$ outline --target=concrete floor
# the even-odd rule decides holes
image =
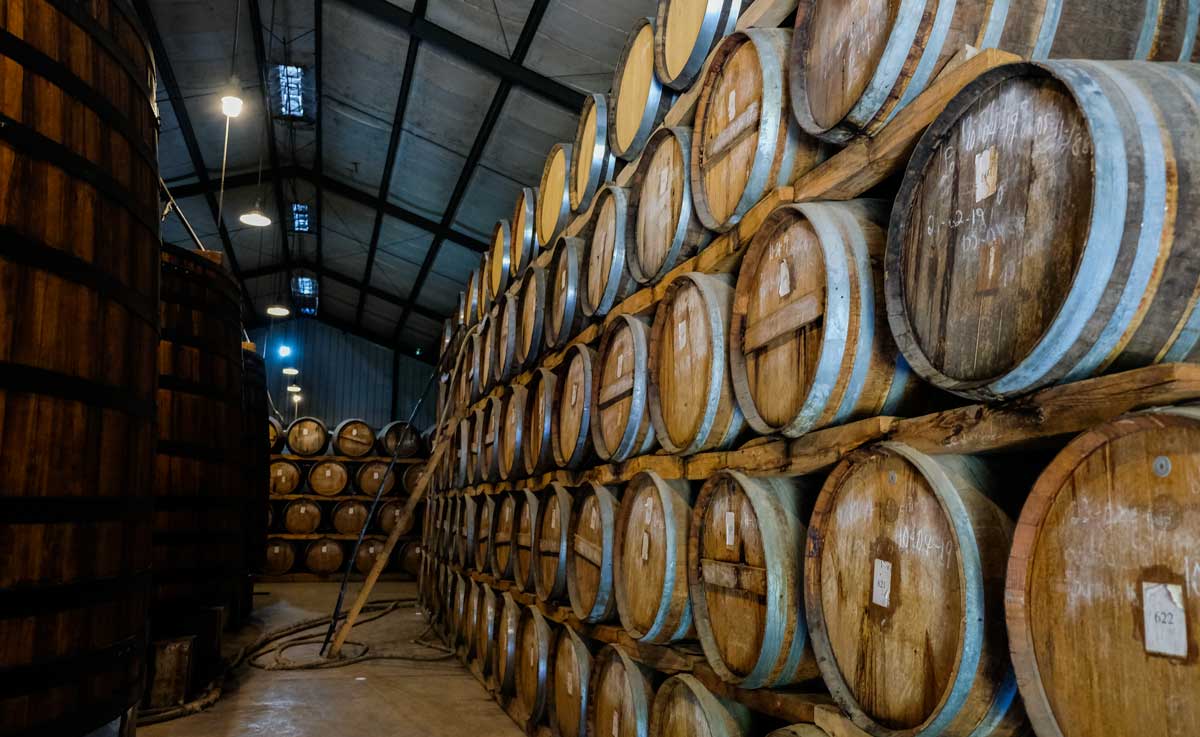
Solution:
[[[454,659],[431,662],[377,660],[334,669],[272,672],[243,665],[226,684],[226,691],[213,707],[201,713],[162,724],[138,728],[138,737],[358,737],[522,737],[522,733],[471,675]],[[264,633],[296,622],[329,615],[336,597],[337,584],[260,584],[256,592],[253,624],[225,643],[232,650]],[[351,640],[367,644],[371,652],[436,657],[440,652],[412,643],[426,631],[425,619],[409,606],[355,629]],[[417,587],[413,583],[387,582],[377,585],[372,599],[415,597]],[[316,645],[290,649],[285,655],[291,661],[310,661],[316,658]]]

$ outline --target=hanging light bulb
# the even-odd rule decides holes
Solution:
[[[299,370],[293,367],[288,367],[281,370],[284,376],[295,376],[299,374]]]
[[[290,314],[290,309],[281,303],[269,305],[266,309],[266,314],[272,317],[288,317]]]
[[[261,203],[257,200],[254,208],[239,217],[240,222],[248,226],[257,227],[266,227],[272,225],[272,220],[264,212],[261,207]]]
[[[241,85],[235,74],[230,79],[229,83],[223,91],[220,99],[222,112],[227,118],[236,118],[241,114],[244,104],[241,94]]]
[[[287,387],[287,391],[294,394],[299,394],[301,391],[301,386],[293,384]]]

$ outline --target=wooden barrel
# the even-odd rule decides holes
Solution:
[[[1157,61],[1200,61],[1200,47],[1196,46],[1198,11],[1194,2],[1160,3],[1120,3],[1102,6],[1080,0],[956,5],[927,1],[899,7],[882,23],[861,22],[878,11],[861,2],[856,14],[843,4],[824,0],[800,0],[791,52],[791,90],[793,114],[806,131],[831,141],[845,141],[862,133],[874,134],[925,90],[940,70],[966,47],[1003,49],[1032,59],[1137,59]]]
[[[368,509],[363,503],[351,500],[346,500],[337,504],[333,510],[332,523],[338,533],[346,535],[357,535],[367,523]]]
[[[482,675],[486,676],[491,675],[493,669],[495,657],[495,650],[496,628],[499,617],[499,604],[496,594],[490,586],[480,585],[480,599],[475,624],[475,642],[474,647],[477,661]]]
[[[664,127],[655,131],[647,143],[630,184],[636,204],[633,245],[627,248],[626,257],[629,272],[636,281],[644,285],[656,284],[681,262],[691,257],[712,240],[713,234],[700,222],[693,205],[690,175],[691,129],[684,127]]]
[[[886,240],[887,203],[869,200],[845,202],[797,204],[774,210],[752,241],[741,265],[733,300],[729,356],[735,394],[746,420],[758,433],[797,437],[815,429],[872,416],[896,414],[918,383],[896,348],[886,324],[881,262]]]
[[[534,571],[536,594],[540,600],[550,602],[560,600],[567,596],[567,572],[568,538],[572,506],[572,496],[570,491],[560,483],[554,482],[549,487],[538,507],[534,523],[535,538],[533,544],[537,559]]]
[[[594,368],[596,361],[596,352],[584,344],[574,344],[568,350],[564,361],[565,369],[557,384],[554,405],[557,411],[553,424],[553,453],[555,464],[562,468],[578,468],[593,457],[590,426],[593,414]]]
[[[478,355],[479,392],[477,397],[482,397],[495,385],[494,369],[497,359],[497,334],[496,327],[499,317],[499,310],[494,307],[489,307],[488,313],[483,316],[480,325],[480,351]]]
[[[512,268],[512,229],[509,221],[502,219],[497,221],[493,228],[491,242],[487,260],[488,268],[486,275],[487,289],[493,300],[497,300],[504,294],[508,287],[513,273]]]
[[[1200,242],[1200,235],[1182,226],[1200,209],[1200,198],[1175,184],[1200,173],[1200,147],[1187,135],[1200,102],[1200,68],[1189,65],[1055,61],[1004,66],[986,73],[962,90],[934,123],[910,163],[893,216],[885,265],[888,315],[896,341],[916,373],[938,387],[980,400],[1009,397],[1047,385],[1165,361],[1193,360],[1198,352],[1200,312],[1194,295],[1200,282],[1200,264],[1190,255]],[[959,210],[950,202],[960,160],[973,171],[973,206]]]
[[[612,489],[589,481],[577,489],[569,525],[566,570],[569,599],[575,615],[588,624],[611,620],[616,613],[616,602],[613,590],[613,566],[615,535],[615,520],[618,508],[618,501]]]
[[[588,734],[616,737],[649,737],[649,717],[656,686],[661,677],[656,671],[636,661],[615,645],[607,644],[595,655],[589,680],[588,709]]]
[[[373,538],[365,538],[355,555],[354,566],[355,570],[364,575],[370,572],[384,549],[384,545],[381,540]],[[411,574],[415,575],[409,568],[414,565],[411,561],[416,547],[410,544],[399,549],[397,560],[402,561],[401,568]],[[356,532],[346,534],[358,534]]]
[[[504,410],[499,439],[499,470],[500,478],[506,481],[524,477],[524,446],[526,433],[524,423],[529,394],[526,384],[518,382],[511,385],[504,402]]]
[[[615,67],[612,89],[611,124],[609,128],[609,146],[616,156],[630,162],[639,155],[653,131],[661,122],[674,101],[674,95],[659,82],[654,71],[655,37],[654,19],[650,18],[639,18],[635,22]]]
[[[290,571],[295,564],[295,551],[291,542],[281,539],[273,538],[267,542],[264,569],[264,574],[275,576],[282,575]]]
[[[825,482],[811,518],[804,575],[805,607],[812,644],[823,676],[835,700],[857,725],[875,735],[963,734],[1016,735],[1028,733],[1006,647],[1002,610],[1004,570],[1012,536],[1012,521],[987,497],[1004,489],[977,458],[953,456],[931,457],[903,444],[885,443],[853,454],[839,464]]]
[[[223,607],[229,622],[242,621],[243,587],[248,573],[246,505],[260,492],[248,486],[244,443],[241,438],[243,369],[239,288],[223,266],[220,255],[165,246],[162,251],[160,305],[162,329],[158,352],[158,435],[154,473],[155,510],[152,531],[154,601],[150,618],[185,635],[197,635],[197,648],[215,653],[220,648],[210,627],[185,622],[209,607]],[[105,360],[119,362],[126,358],[109,354]]]
[[[403,466],[397,465],[393,470],[393,474],[399,473],[402,488],[407,494],[412,495],[417,492],[417,486],[420,481],[420,477],[425,473],[428,466],[428,462],[421,462],[419,463],[411,463]]]
[[[355,487],[363,494],[369,496],[376,496],[382,487],[382,495],[392,494],[396,484],[396,471],[399,467],[388,473],[388,463],[380,461],[363,462],[355,472]]]
[[[827,146],[803,133],[789,112],[787,64],[791,30],[759,28],[735,32],[723,40],[714,51],[697,101],[691,160],[694,206],[703,225],[720,233],[732,229],[750,209],[772,189],[789,184],[827,158]]]
[[[736,471],[719,471],[705,483],[694,505],[688,547],[688,581],[696,630],[710,666],[724,680],[742,688],[779,687],[817,676],[819,672],[808,641],[801,591],[802,552],[806,531],[801,514],[806,493],[796,480],[781,478],[752,479]]]
[[[751,4],[747,0],[659,0],[655,28],[654,68],[658,79],[669,88],[682,92],[691,87],[701,73],[705,61],[711,51],[722,38],[734,31],[743,7]]]
[[[538,266],[532,266],[524,273],[518,292],[520,308],[516,346],[516,363],[522,368],[528,369],[533,367],[541,353],[545,341],[546,323],[545,316],[548,304],[547,277],[546,270]]]
[[[727,274],[710,275],[694,272],[678,276],[671,282],[657,308],[650,334],[648,370],[650,377],[649,393],[651,416],[660,445],[669,453],[689,455],[708,450],[731,447],[743,427],[744,419],[736,401],[729,372],[727,343],[733,297],[732,277]]]
[[[473,567],[475,571],[486,572],[491,570],[492,539],[495,529],[496,500],[492,495],[482,495],[476,498],[475,547],[473,561],[468,561],[467,565]]]
[[[515,295],[504,294],[499,297],[496,313],[497,318],[493,328],[494,334],[492,372],[492,379],[495,384],[502,384],[518,374],[521,367],[518,358],[518,345],[522,316],[521,303]]]
[[[415,578],[419,578],[420,568],[423,562],[423,557],[420,544],[415,541],[411,541],[400,545],[394,557],[400,570]],[[368,570],[373,566],[374,559],[383,552],[383,540],[369,538],[365,541],[362,549],[366,551],[372,563],[367,566]]]
[[[571,210],[581,213],[587,210],[598,190],[615,175],[617,166],[615,157],[609,149],[609,111],[607,95],[599,93],[585,95],[583,107],[580,113],[572,149],[575,154],[571,162],[569,177],[569,197]]]
[[[1146,724],[1163,733],[1187,733],[1200,715],[1197,624],[1200,620],[1200,569],[1195,544],[1200,526],[1195,481],[1200,459],[1200,414],[1190,406],[1130,414],[1079,435],[1062,450],[1039,477],[1019,517],[1007,570],[1005,608],[1011,656],[1024,705],[1037,733],[1075,737],[1089,733],[1142,734]]]
[[[475,409],[470,415],[467,472],[467,480],[470,485],[486,481],[483,475],[483,445],[486,434],[486,405]]]
[[[650,643],[667,643],[689,638],[692,633],[692,616],[687,579],[687,545],[693,495],[689,482],[682,480],[666,481],[653,471],[643,471],[631,479],[624,492],[615,525],[614,586],[618,613],[623,627],[633,638]]]
[[[719,698],[693,676],[688,674],[679,674],[665,680],[657,691],[653,704],[650,720],[650,733],[656,737],[691,737],[700,733],[712,737],[743,737],[752,734],[752,715],[747,707],[737,702]]]
[[[486,325],[477,324],[475,330],[467,336],[464,347],[463,378],[466,386],[462,393],[466,396],[465,407],[481,398],[484,393],[484,378],[482,370],[486,348]]]
[[[562,236],[556,240],[553,249],[553,253],[547,275],[548,283],[545,323],[545,345],[550,349],[562,348],[581,330],[585,322],[580,295],[584,241],[579,238]]]
[[[463,327],[469,327],[470,321],[468,317],[467,306],[467,291],[460,291],[457,298],[456,310],[454,314],[454,319],[457,324]]]
[[[536,237],[540,244],[552,244],[566,226],[570,216],[570,204],[568,179],[573,157],[573,145],[566,143],[556,143],[551,148],[546,158],[537,192],[538,197],[535,224]]]
[[[334,496],[344,492],[349,482],[349,473],[346,465],[338,461],[320,461],[312,465],[308,474],[308,483],[311,490],[316,493],[325,496]]]
[[[487,481],[493,481],[499,479],[500,451],[499,442],[504,421],[504,394],[491,396],[487,399],[483,408],[483,422],[481,430],[477,435],[481,445],[479,453],[480,461],[480,479]]]
[[[516,695],[516,710],[519,717],[530,723],[541,721],[549,702],[550,676],[550,660],[553,642],[553,633],[549,624],[537,607],[529,606],[522,608],[517,647]]]
[[[282,421],[274,417],[268,417],[268,431],[269,453],[278,453],[282,452],[286,433]]]
[[[284,515],[284,527],[290,534],[309,534],[315,532],[321,523],[322,514],[320,506],[309,500],[300,499],[291,501],[286,505]]]
[[[516,602],[510,593],[506,592],[501,596],[501,608],[496,627],[496,635],[493,672],[496,680],[496,697],[503,703],[507,704],[514,695],[516,684],[518,644],[522,606]]]
[[[370,454],[374,450],[376,441],[374,429],[364,421],[359,419],[347,419],[336,426],[331,437],[331,450],[333,454],[359,458]]]
[[[449,622],[449,646],[454,650],[460,661],[466,661],[469,650],[469,645],[466,635],[469,624],[468,619],[471,581],[466,577],[456,573],[452,580],[451,616]]]
[[[484,497],[462,496],[460,500],[460,511],[455,536],[456,549],[455,554],[457,562],[464,568],[471,568],[474,561],[477,545],[479,530],[477,526],[479,519],[478,507]]]
[[[649,322],[643,318],[633,315],[620,315],[608,324],[602,335],[594,369],[593,394],[590,423],[592,441],[597,455],[608,462],[621,462],[631,457],[650,453],[657,445],[648,407],[648,382]]]
[[[538,189],[525,186],[517,197],[511,222],[511,244],[510,273],[513,280],[520,278],[539,255],[540,247],[535,226],[538,198]]]
[[[502,493],[493,511],[493,529],[491,538],[490,571],[498,579],[510,579],[513,574],[514,540],[519,509],[523,500],[514,493]]]
[[[338,541],[327,538],[322,538],[310,543],[307,547],[305,557],[306,565],[311,572],[324,575],[332,574],[340,570],[345,560],[342,546]]]
[[[473,483],[476,466],[471,461],[474,454],[473,419],[474,413],[466,415],[458,424],[455,438],[456,460],[456,486],[465,486]]]
[[[423,444],[419,431],[409,421],[400,420],[389,423],[378,431],[377,451],[381,456],[407,458],[421,455],[423,448]]]
[[[550,369],[540,368],[535,370],[529,385],[529,393],[524,424],[526,435],[523,455],[525,472],[528,476],[532,476],[550,467],[553,463],[553,428],[554,404],[558,379],[556,374]]]
[[[319,419],[312,417],[301,417],[291,423],[288,428],[287,435],[287,445],[290,452],[298,456],[311,457],[324,453],[328,444],[329,434],[325,424]]]
[[[535,568],[538,562],[534,545],[536,520],[539,510],[539,497],[535,492],[528,490],[520,490],[511,492],[520,498],[521,502],[517,508],[517,517],[515,525],[512,553],[512,571],[515,588],[520,591],[529,593],[535,591]]]
[[[0,731],[6,734],[133,733],[133,708],[141,696],[150,561],[159,275],[158,176],[154,62],[138,21],[125,4],[106,0],[83,4],[31,0],[5,4],[0,139],[0,326],[0,400],[5,424],[0,450],[0,592],[0,643],[4,688],[0,690]]]
[[[460,627],[460,638],[462,646],[462,653],[467,663],[476,658],[476,648],[475,635],[477,630],[478,610],[481,601],[480,584],[472,580],[467,576],[463,576],[466,603],[464,615]]]
[[[479,311],[480,295],[481,274],[478,268],[470,273],[465,294],[466,298],[465,304],[466,318],[466,325],[471,326],[478,322],[480,315]]]
[[[298,465],[292,461],[276,460],[271,463],[270,472],[270,494],[275,495],[286,495],[296,493],[302,482],[303,476]]]
[[[393,500],[381,505],[377,513],[377,522],[384,533],[390,534],[403,517],[402,511],[406,503],[399,500]],[[415,523],[413,517],[409,517],[409,522],[406,528],[401,530],[401,534],[406,534],[411,530]]]
[[[634,248],[637,217],[637,202],[626,188],[608,184],[597,195],[592,223],[592,235],[588,243],[583,266],[584,280],[579,296],[581,310],[586,318],[604,317],[618,303],[634,292],[636,285],[628,269],[627,252]]]
[[[568,626],[558,628],[551,659],[552,700],[549,712],[549,721],[553,737],[587,737],[587,701],[592,663],[591,646]]]

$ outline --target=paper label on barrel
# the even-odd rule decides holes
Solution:
[[[650,540],[649,531],[643,531],[641,550],[641,559],[644,561],[648,560],[649,544]]]
[[[273,552],[277,554],[280,553],[281,548],[278,545],[273,547]]]
[[[778,286],[778,296],[782,298],[790,294],[792,290],[790,272],[786,261],[780,261],[779,265]]]
[[[351,435],[355,437],[357,437],[358,433],[357,428],[351,428]]]
[[[573,675],[571,669],[566,669],[564,672],[566,680],[566,691],[569,695],[573,695]]]
[[[732,121],[737,115],[737,89],[735,88],[730,90],[727,99],[727,116],[729,121]]]
[[[652,521],[653,502],[651,498],[647,497],[644,502],[644,521],[646,525],[650,525]]]
[[[326,468],[325,471],[325,475],[327,478],[332,476],[332,472],[331,468]]]
[[[377,472],[373,472],[372,476],[374,480],[379,480],[380,476],[379,472],[375,471]]]
[[[572,388],[571,395],[570,404],[573,408],[576,405],[578,396],[578,384],[572,384]]]
[[[327,552],[327,547],[326,545],[322,545],[321,550],[322,554],[328,553]]]
[[[352,516],[355,514],[356,510],[354,507],[350,507],[347,513]]]
[[[308,435],[309,433],[309,428],[305,427],[302,427],[302,435]]]
[[[975,179],[975,203],[980,202],[990,197],[996,193],[998,186],[998,150],[993,146],[975,155],[974,163]]]
[[[308,508],[304,506],[300,506],[299,509],[299,513],[302,514],[306,514]]]
[[[284,476],[284,471],[281,467],[277,472],[277,476],[282,477]]]
[[[593,530],[597,529],[599,520],[598,512],[596,507],[592,507],[590,514],[590,526]]]
[[[681,349],[685,347],[687,343],[687,328],[686,315],[685,317],[677,321],[676,330],[676,344],[678,349]]]
[[[725,513],[725,544],[728,546],[733,546],[735,541],[736,519],[736,513],[731,510]]]
[[[617,355],[616,373],[618,378],[623,376],[624,370],[624,353]]]
[[[1145,649],[1147,653],[1176,657],[1186,657],[1188,653],[1188,642],[1183,590],[1182,586],[1177,584],[1142,582]]]
[[[611,731],[612,737],[619,737],[619,712],[614,711],[612,717],[612,726]]]
[[[886,608],[890,606],[891,581],[892,577],[892,563],[881,559],[875,559],[873,570],[872,595],[872,603],[878,606]]]

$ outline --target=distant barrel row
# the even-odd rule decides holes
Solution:
[[[309,457],[327,454],[357,458],[376,454],[381,456],[407,458],[425,454],[425,442],[416,428],[406,421],[394,421],[377,430],[361,419],[347,419],[337,425],[331,433],[323,421],[313,417],[300,417],[285,427],[273,416],[268,423],[268,437],[272,453],[290,452],[295,455]]]
[[[351,544],[328,538],[299,542],[278,538],[271,538],[267,541],[265,574],[273,576],[279,576],[297,571],[297,564],[302,562],[305,572],[321,575],[328,575],[342,571],[347,564],[347,555],[353,549]],[[375,538],[369,538],[363,541],[352,564],[355,571],[362,574],[369,572],[384,548],[383,540]],[[419,573],[420,547],[413,541],[398,547],[392,559],[400,570],[414,576]]]
[[[425,467],[423,463],[396,464],[388,474],[389,462],[380,460],[349,462],[314,458],[311,462],[277,458],[270,463],[270,494],[275,497],[302,493],[306,487],[311,493],[333,497],[352,489],[361,494],[373,496],[381,492],[385,495],[392,494],[398,487],[405,493],[410,493]]]

